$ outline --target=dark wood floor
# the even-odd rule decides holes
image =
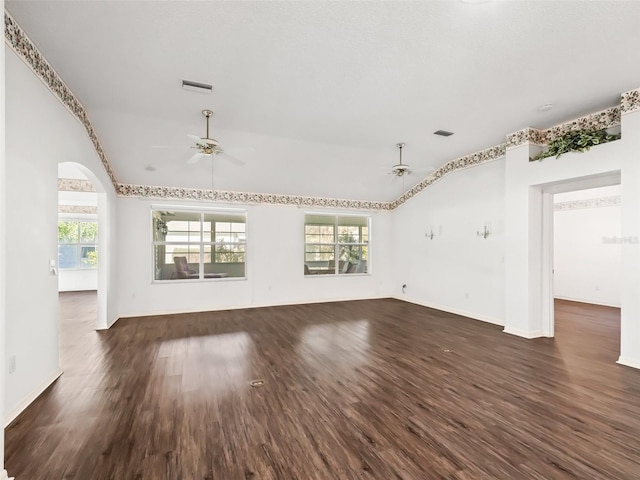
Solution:
[[[640,478],[640,372],[615,364],[619,346],[619,310],[561,301],[557,302],[556,339],[525,340],[502,333],[501,328],[394,300],[359,301],[120,320],[109,332],[94,332],[95,295],[83,293],[61,295],[63,376],[6,430],[6,469],[19,480],[58,479],[213,479],[217,480],[300,479],[434,479],[467,480],[573,479],[606,480]],[[264,379],[262,388],[249,387],[250,379]]]

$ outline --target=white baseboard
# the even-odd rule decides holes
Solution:
[[[107,327],[105,328],[98,328],[98,330],[107,330],[113,326],[119,319],[121,317],[117,316],[116,317],[112,319],[113,320],[107,322]]]
[[[448,307],[427,302],[404,296],[393,296],[392,298],[399,300],[442,311],[485,322],[500,326],[504,326],[504,322],[503,320],[488,316]]]
[[[329,303],[350,301],[371,300],[390,298],[387,294],[380,296],[350,297],[325,299],[303,300],[287,302],[273,302],[260,304],[244,305],[229,305],[217,307],[205,308],[168,310],[151,312],[127,313],[120,314],[110,325],[110,327],[115,324],[118,320],[122,318],[143,317],[195,313],[202,313],[218,311],[262,308],[284,306],[301,305],[321,303]]]
[[[0,480],[14,480],[14,477],[9,477],[7,472],[5,471],[7,470],[2,470],[0,473]]]
[[[527,339],[530,339],[544,337],[546,336],[540,331],[528,331],[519,329],[515,329],[510,327],[506,327],[502,332]]]
[[[615,363],[629,367],[640,369],[640,359],[633,359],[626,357],[620,356],[617,362]]]
[[[63,374],[63,370],[58,368],[43,382],[26,397],[5,419],[5,427],[6,427],[17,418],[20,413],[21,413],[34,401],[52,384]],[[2,480],[1,476],[0,480]]]
[[[579,299],[567,297],[559,296],[554,296],[555,299],[568,301],[580,303],[585,303],[587,304],[603,306],[617,308],[622,308],[619,304],[617,305],[600,302],[598,302],[590,300]]]

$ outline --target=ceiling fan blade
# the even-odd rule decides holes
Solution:
[[[226,153],[222,153],[218,155],[231,163],[232,163],[238,166],[244,166],[245,162],[244,161],[237,158]]]
[[[187,137],[192,141],[197,144],[201,144],[201,145],[205,143],[200,137],[194,135],[188,134]]]
[[[197,163],[201,158],[205,156],[205,154],[201,153],[195,153],[187,162],[187,164],[191,165]]]

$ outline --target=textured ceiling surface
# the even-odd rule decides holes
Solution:
[[[528,126],[543,128],[616,104],[620,93],[640,86],[640,2],[483,2],[282,2],[217,2],[6,1],[6,7],[86,107],[119,180],[126,183],[329,197],[389,201],[422,179],[429,169],[452,159],[503,142],[506,134]],[[221,142],[227,153],[245,162],[241,167],[221,157],[187,166],[186,161],[193,153],[185,134],[204,135],[203,108],[214,109],[212,136]],[[386,174],[398,158],[395,143],[405,141],[404,160],[419,173],[401,180]],[[182,78],[214,85],[212,95],[185,91],[180,87]],[[432,135],[437,128],[456,132],[448,139]],[[539,112],[539,105],[553,103],[551,112]]]

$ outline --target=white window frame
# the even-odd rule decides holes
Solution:
[[[189,283],[230,281],[247,280],[248,251],[248,215],[246,210],[242,209],[233,209],[210,207],[191,207],[167,205],[152,205],[150,213],[150,224],[149,228],[151,247],[151,275],[152,283],[158,284]],[[244,245],[244,276],[239,276],[216,278],[205,278],[205,271],[204,266],[210,263],[214,263],[215,247],[222,244],[211,239],[210,241],[204,241],[204,234],[203,230],[204,220],[204,215],[211,214],[226,214],[234,215],[243,215],[245,220],[245,238],[244,242],[237,242],[232,244]],[[161,245],[184,245],[190,243],[199,244],[199,261],[198,278],[190,279],[179,279],[175,278],[161,279],[156,279],[156,268],[155,264],[156,246]],[[154,212],[161,211],[182,212],[200,215],[200,242],[175,242],[157,241],[154,237]],[[211,246],[211,262],[204,262],[204,246]]]
[[[367,276],[371,275],[371,234],[371,216],[354,213],[339,213],[317,212],[309,211],[304,213],[303,222],[303,265],[306,265],[307,245],[333,245],[334,249],[334,273],[314,274],[304,274],[304,278],[315,278],[324,277],[333,278],[337,276],[351,277],[356,276]],[[340,247],[345,245],[354,246],[367,247],[366,272],[360,273],[344,273],[339,271],[339,260]],[[314,224],[307,223],[307,215],[320,216],[333,218],[334,234],[334,239],[333,243],[321,243],[306,242],[306,235],[305,226]],[[353,243],[339,243],[338,224],[340,217],[355,217],[367,220],[367,242]]]

